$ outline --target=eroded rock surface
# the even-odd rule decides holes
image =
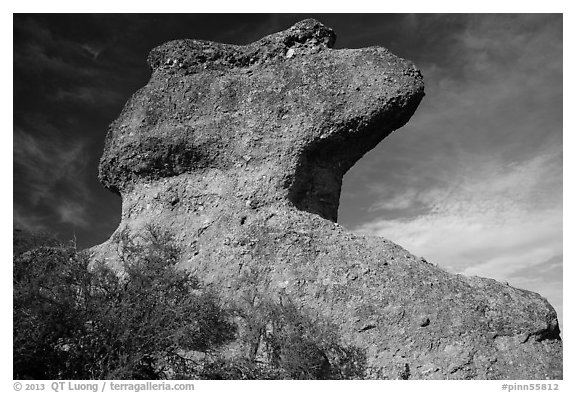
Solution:
[[[421,74],[411,62],[398,58],[382,47],[332,50],[335,39],[333,31],[315,20],[305,20],[282,32],[273,34],[244,47],[193,40],[174,40],[152,50],[147,60],[153,72],[148,84],[135,93],[109,131],[100,167],[100,179],[106,187],[122,196],[122,222],[112,239],[92,249],[95,259],[113,263],[118,256],[120,232],[137,233],[151,223],[173,232],[184,251],[182,266],[218,288],[228,299],[238,299],[249,292],[263,298],[279,299],[288,298],[305,312],[325,318],[337,325],[343,341],[364,350],[368,359],[367,378],[460,379],[556,379],[562,377],[562,349],[555,310],[541,296],[488,279],[448,274],[385,239],[349,233],[336,223],[342,175],[363,155],[410,118],[425,93]]]

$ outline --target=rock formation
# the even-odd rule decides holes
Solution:
[[[397,57],[382,47],[334,50],[335,33],[315,20],[305,20],[282,32],[273,34],[244,47],[196,40],[171,41],[152,50],[147,60],[153,72],[149,83],[135,94],[110,128],[100,166],[100,180],[108,189],[122,196],[122,221],[117,231],[138,232],[151,223],[173,232],[184,251],[182,266],[218,288],[228,300],[237,298],[247,291],[277,299],[288,298],[304,311],[329,320],[338,326],[342,341],[365,350],[368,360],[367,378],[398,378],[399,374],[415,379],[557,379],[562,377],[562,349],[556,313],[540,295],[488,279],[449,274],[389,241],[380,238],[349,233],[336,223],[342,176],[360,158],[394,130],[406,124],[424,95],[423,76],[411,62]],[[107,242],[92,249],[95,259],[113,262],[117,256],[120,236],[113,235]]]

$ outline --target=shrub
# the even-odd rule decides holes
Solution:
[[[14,304],[13,313],[14,379],[158,379],[162,378],[239,379],[350,379],[363,377],[366,363],[364,352],[340,342],[336,327],[317,317],[312,318],[285,297],[281,304],[262,297],[258,289],[268,275],[263,270],[242,278],[245,294],[228,310],[222,309],[217,293],[204,287],[194,276],[176,266],[181,254],[171,235],[150,226],[140,237],[134,237],[125,232],[119,234],[116,240],[122,245],[120,262],[113,267],[100,263],[90,267],[88,255],[73,248],[50,240],[47,245],[14,254]],[[233,341],[248,349],[246,356],[225,359],[217,349]],[[245,327],[240,333],[231,321],[233,317]],[[36,246],[38,237],[31,243],[18,237],[19,244]],[[193,350],[203,356],[189,356]]]
[[[121,275],[101,263],[89,271],[87,256],[68,247],[41,247],[14,258],[14,378],[55,379],[150,379],[165,378],[183,365],[191,366],[180,354],[187,350],[205,351],[213,349],[234,338],[235,326],[228,321],[228,316],[220,307],[216,295],[203,289],[196,278],[176,267],[179,251],[174,245],[171,238],[151,226],[140,246],[132,241],[125,242],[122,264],[117,267]]]
[[[364,351],[352,346],[341,343],[337,327],[318,316],[312,317],[304,308],[300,308],[285,294],[278,294],[279,300],[275,301],[263,295],[264,291],[260,290],[260,286],[267,286],[270,275],[268,267],[263,266],[256,268],[246,269],[239,278],[243,288],[236,305],[235,312],[243,322],[244,328],[239,338],[247,349],[246,358],[250,363],[258,367],[263,364],[258,370],[270,375],[277,379],[357,379],[363,377],[366,367],[366,357]]]
[[[14,227],[13,230],[13,255],[16,256],[20,255],[25,252],[41,247],[60,247],[62,243],[55,239],[46,233],[41,232],[37,233],[33,233]]]
[[[336,327],[318,317],[312,319],[288,300],[284,300],[282,305],[269,301],[261,302],[244,317],[252,332],[245,336],[256,341],[248,344],[250,348],[260,347],[261,356],[268,365],[272,367],[275,373],[285,379],[348,379],[363,378],[366,360],[364,352],[355,347],[341,344]],[[257,356],[251,356],[253,363],[258,363]]]
[[[14,258],[13,274],[13,328],[13,356],[14,378],[44,379],[57,377],[58,373],[66,368],[66,362],[63,356],[68,348],[63,342],[70,337],[80,337],[86,320],[81,306],[77,304],[89,278],[82,259],[76,258],[75,251],[64,247],[41,247]]]

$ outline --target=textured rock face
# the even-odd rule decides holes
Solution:
[[[332,50],[335,34],[317,21],[308,20],[244,47],[191,40],[171,41],[151,51],[148,61],[153,71],[150,82],[133,96],[109,130],[99,176],[105,186],[123,197],[122,221],[117,231],[139,232],[148,224],[156,224],[174,233],[184,252],[182,266],[218,288],[231,300],[250,293],[264,299],[289,299],[305,312],[329,320],[339,327],[342,341],[365,350],[368,360],[367,378],[462,379],[556,379],[562,377],[562,349],[555,310],[541,296],[488,279],[450,275],[387,240],[348,233],[336,223],[342,176],[359,158],[389,134],[406,123],[424,95],[422,76],[413,64],[380,47]],[[95,259],[113,262],[117,257],[120,236],[113,235],[109,241],[92,249]]]

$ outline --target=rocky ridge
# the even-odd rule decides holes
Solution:
[[[138,233],[151,223],[173,232],[184,251],[181,265],[221,291],[230,302],[248,295],[263,299],[289,300],[304,312],[328,320],[338,327],[343,342],[363,349],[368,361],[367,378],[395,379],[400,375],[415,379],[557,379],[562,377],[562,345],[555,311],[542,296],[488,279],[449,274],[386,239],[349,233],[336,223],[342,176],[368,150],[409,120],[425,93],[422,75],[412,62],[396,57],[384,48],[334,49],[335,33],[316,20],[305,20],[282,32],[273,34],[244,47],[196,40],[174,40],[152,50],[147,60],[153,72],[149,83],[134,94],[108,132],[99,175],[104,186],[122,196],[122,220],[116,233],[105,243],[92,249],[93,259],[113,263],[118,257],[122,232]]]

